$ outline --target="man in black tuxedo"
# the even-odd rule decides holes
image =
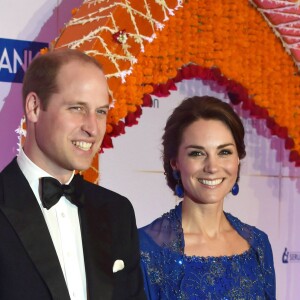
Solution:
[[[145,299],[143,288],[143,281],[139,263],[139,246],[134,212],[131,204],[125,197],[99,186],[83,180],[81,176],[75,174],[75,170],[84,170],[88,168],[101,145],[106,128],[106,120],[109,107],[109,100],[107,83],[101,67],[94,59],[78,51],[72,50],[55,50],[34,59],[26,72],[23,84],[23,104],[26,117],[26,127],[27,135],[20,153],[0,174],[0,300],[68,300]]]

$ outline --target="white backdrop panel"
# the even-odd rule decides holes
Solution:
[[[240,191],[239,195],[235,197],[229,194],[225,202],[225,209],[245,222],[258,227],[267,233],[273,248],[277,280],[278,299],[287,300],[293,300],[298,299],[300,292],[299,284],[296,284],[296,278],[300,278],[300,265],[290,261],[286,264],[282,264],[282,257],[285,247],[294,252],[300,251],[300,244],[297,235],[297,228],[300,228],[299,207],[299,172],[288,161],[288,151],[285,150],[283,141],[276,137],[270,135],[264,120],[254,120],[238,106],[234,108],[242,118],[246,131],[247,156],[242,162],[241,168]],[[151,108],[144,108],[138,125],[126,129],[126,134],[114,139],[114,149],[106,149],[100,157],[100,169],[101,175],[100,184],[127,196],[131,201],[135,209],[138,227],[145,225],[175,206],[178,200],[167,186],[164,177],[161,156],[161,138],[166,120],[174,108],[187,96],[211,94],[229,102],[226,93],[212,91],[208,84],[198,80],[189,80],[177,84],[178,90],[172,91],[170,96],[162,98],[153,97],[156,105]]]

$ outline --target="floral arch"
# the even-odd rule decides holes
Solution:
[[[151,105],[149,94],[167,95],[170,89],[176,88],[175,83],[183,79],[195,78],[215,80],[225,88],[233,105],[241,103],[244,110],[249,110],[252,118],[264,118],[271,133],[285,140],[285,147],[290,150],[289,160],[300,167],[300,89],[298,41],[297,34],[300,34],[300,14],[295,1],[236,1],[152,0],[113,1],[109,0],[85,0],[80,8],[74,10],[72,19],[68,22],[58,38],[52,44],[53,48],[72,48],[81,50],[99,60],[104,67],[110,90],[113,107],[109,112],[106,135],[103,144],[103,148],[112,147],[112,138],[125,133],[125,126],[135,125],[142,112],[142,107]],[[98,157],[96,157],[91,168],[83,174],[89,181],[98,181]],[[288,20],[290,25],[286,29],[276,16],[277,12],[281,11],[293,20]],[[287,29],[292,29],[294,37],[287,33]],[[295,16],[294,9],[298,14],[298,20]]]

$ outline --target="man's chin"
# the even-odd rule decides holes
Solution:
[[[74,168],[75,166],[74,170],[82,171],[86,171],[91,167],[92,161],[91,159],[91,161],[83,163],[79,163],[75,164],[75,165]]]
[[[93,164],[94,168],[92,169],[96,168],[98,171],[98,154],[97,152],[94,156],[90,155],[85,157],[81,156],[82,157],[78,156],[77,157],[72,159],[72,165],[74,169],[74,170],[81,171],[87,171]],[[96,167],[94,164],[95,162],[97,165]],[[95,157],[95,161],[94,163],[94,159]]]

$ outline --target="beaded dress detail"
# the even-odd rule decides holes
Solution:
[[[181,223],[182,207],[181,203],[170,211],[143,228],[139,229],[141,256],[141,264],[144,277],[145,289],[148,299],[182,299],[197,300],[201,299],[214,300],[232,300],[252,300],[275,299],[275,276],[272,250],[267,235],[259,229],[243,223],[229,213],[224,213],[228,220],[235,230],[250,244],[250,248],[242,254],[230,256],[208,257],[188,256],[184,254],[184,238]]]

